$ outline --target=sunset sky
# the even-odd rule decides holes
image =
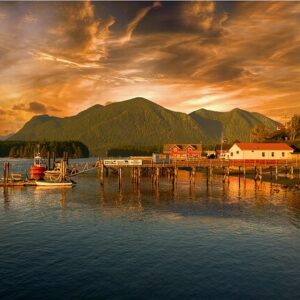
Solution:
[[[300,111],[300,2],[115,2],[0,2],[0,136],[16,131],[35,114],[45,114],[63,116],[73,115],[97,103],[102,104],[138,97],[144,97],[172,110],[188,112],[201,108],[224,111],[237,107],[262,113],[280,121]]]

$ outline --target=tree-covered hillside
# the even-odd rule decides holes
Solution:
[[[50,142],[44,142],[12,141],[0,141],[0,157],[28,158],[33,157],[35,151],[37,151],[39,144],[39,150],[42,156],[46,157],[48,152],[54,152],[56,157],[62,157],[64,152],[67,151],[70,158],[76,158],[89,157],[89,151],[87,147],[82,143],[77,141],[57,142],[56,141]]]
[[[196,143],[211,144],[219,142],[222,130],[230,141],[237,139],[245,141],[249,139],[250,130],[254,125],[264,123],[271,128],[274,129],[278,123],[261,115],[237,109],[227,113],[223,113],[201,110],[188,114],[172,111],[143,98],[135,98],[126,101],[113,103],[105,106],[96,105],[72,117],[59,118],[46,115],[36,116],[26,123],[23,128],[10,138],[10,140],[24,140],[28,141],[43,140],[51,141],[77,140],[87,145],[92,155],[105,155],[109,149],[121,149],[129,145],[134,148],[139,147],[159,147],[166,143]]]
[[[258,113],[254,112],[249,112],[244,110],[238,109],[234,109],[228,112],[217,112],[204,109],[200,109],[190,114],[193,119],[206,128],[209,135],[215,139],[221,140],[222,131],[228,142],[232,142],[236,140],[245,141],[249,141],[252,128],[257,125],[264,125],[267,131],[274,131],[279,124],[279,123]]]

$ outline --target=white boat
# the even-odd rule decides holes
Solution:
[[[72,182],[54,182],[40,181],[36,181],[36,185],[39,186],[46,186],[51,187],[49,186],[58,187],[70,187],[76,184]]]

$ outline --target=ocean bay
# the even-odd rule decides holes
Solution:
[[[36,299],[41,297],[61,299],[81,297],[85,299],[112,298],[122,294],[125,299],[139,299],[168,298],[172,299],[208,297],[215,298],[231,298],[235,297],[252,298],[293,298],[300,296],[297,287],[300,281],[300,251],[300,213],[299,192],[293,192],[265,182],[255,184],[253,180],[231,177],[229,183],[223,184],[221,176],[215,175],[209,184],[202,173],[197,174],[195,186],[189,186],[187,171],[179,174],[177,189],[170,188],[166,179],[162,179],[158,189],[153,189],[149,178],[142,178],[140,189],[133,188],[129,177],[125,177],[122,189],[118,189],[118,177],[111,176],[105,179],[104,188],[100,186],[97,175],[93,173],[81,176],[75,188],[54,188],[32,187],[3,189],[1,197],[3,205],[0,211],[1,237],[1,299],[22,298]]]

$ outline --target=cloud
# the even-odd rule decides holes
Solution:
[[[55,41],[52,47],[48,48],[48,51],[44,51],[55,57],[60,57],[67,60],[80,64],[84,62],[98,62],[101,58],[105,56],[104,40],[109,36],[109,29],[116,21],[116,19],[110,16],[105,20],[101,20],[95,17],[94,6],[88,1],[82,1],[84,2],[64,3],[60,6],[59,11],[57,24],[48,30],[50,34]]]
[[[15,115],[1,114],[5,120],[0,129],[5,130],[8,125],[15,130],[36,113],[51,113],[61,116],[68,116],[97,103],[105,104],[108,99],[118,101],[138,96],[144,96],[171,109],[188,112],[201,107],[223,110],[227,110],[236,106],[261,112],[277,118],[282,110],[289,114],[299,111],[300,95],[299,89],[300,79],[299,42],[300,2],[164,2],[163,6],[152,12],[160,3],[148,5],[143,2],[87,2],[0,2],[0,13],[5,12],[5,18],[0,19],[0,43],[1,107]],[[36,17],[38,24],[23,21],[26,14]],[[36,100],[45,108],[29,105]],[[16,113],[11,110],[13,106],[20,109]]]
[[[17,104],[13,105],[12,109],[14,110],[18,110],[31,112],[33,113],[42,114],[47,113],[47,109],[45,105],[41,103],[33,101],[34,102],[29,102],[28,104],[22,103]]]
[[[145,7],[138,11],[136,15],[131,22],[127,25],[125,34],[124,35],[120,40],[121,43],[125,43],[131,40],[132,34],[135,29],[144,17],[149,13],[151,9],[156,8],[161,6],[161,3],[156,1],[156,2],[153,3],[152,6]]]
[[[184,24],[193,29],[202,32],[214,31],[216,35],[217,34],[221,34],[222,30],[223,23],[228,19],[228,14],[224,12],[219,14],[216,9],[216,3],[211,1],[196,1],[194,2],[187,2],[183,4],[182,14],[183,22]]]
[[[23,19],[23,22],[31,24],[36,24],[38,22],[38,18],[30,13],[29,13],[25,15]]]

